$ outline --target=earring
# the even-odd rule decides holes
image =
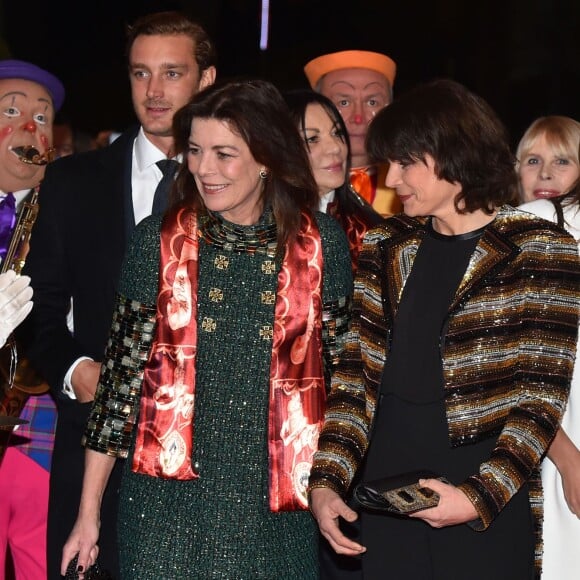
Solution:
[[[259,178],[263,180],[267,178],[268,174],[266,170],[264,169],[263,169],[259,171]]]

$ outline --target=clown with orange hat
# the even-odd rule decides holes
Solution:
[[[393,87],[396,73],[396,63],[389,57],[381,53],[358,50],[347,50],[319,56],[306,64],[304,71],[312,88],[330,98],[339,110],[346,124],[350,139],[352,159],[351,182],[354,189],[382,215],[387,216],[398,212],[402,208],[393,190],[384,186],[385,168],[371,163],[366,152],[365,142],[368,125],[380,110],[391,103]]]

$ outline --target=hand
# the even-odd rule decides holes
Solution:
[[[352,556],[359,555],[367,550],[365,547],[351,540],[340,531],[338,518],[341,517],[349,522],[353,522],[358,518],[358,514],[345,503],[336,492],[328,488],[314,488],[310,494],[310,508],[319,526],[321,533],[329,542],[336,553]]]
[[[435,507],[419,511],[408,516],[423,520],[434,528],[439,528],[468,522],[477,519],[479,516],[473,505],[464,493],[459,489],[453,485],[444,483],[436,479],[420,479],[419,484],[423,487],[429,488],[440,495],[439,504]]]
[[[560,468],[560,472],[562,479],[562,485],[565,498],[571,512],[580,518],[580,451],[575,449],[571,452],[565,467]]]
[[[83,360],[77,365],[72,374],[71,381],[77,400],[81,403],[93,402],[100,375],[101,363],[89,360]]]
[[[61,567],[61,575],[65,576],[70,562],[78,555],[78,559],[76,565],[79,579],[82,580],[90,567],[95,564],[99,552],[99,548],[97,544],[99,532],[99,526],[97,521],[91,518],[83,519],[79,516],[68,539],[63,548]]]
[[[557,432],[548,449],[547,455],[557,468],[561,476],[564,495],[569,508],[571,512],[580,518],[580,451],[569,437],[564,428],[560,427]]]
[[[13,270],[10,270],[0,275],[0,347],[3,346],[8,338],[17,326],[24,320],[31,310],[33,305],[31,300],[33,293],[28,276],[18,276]]]

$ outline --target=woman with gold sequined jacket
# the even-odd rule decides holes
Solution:
[[[307,506],[306,485],[323,418],[326,380],[338,356],[348,324],[352,277],[347,238],[335,219],[315,211],[319,199],[305,149],[280,92],[267,81],[247,80],[214,85],[197,94],[174,118],[175,143],[184,160],[174,188],[174,203],[162,220],[151,217],[138,225],[124,264],[112,327],[96,396],[85,433],[86,467],[79,517],[63,551],[63,572],[75,554],[84,570],[98,558],[98,506],[104,484],[117,457],[127,457],[120,487],[118,526],[120,566],[122,580],[172,578],[231,578],[268,580],[280,575],[299,580],[317,580],[317,528]]]
[[[310,504],[322,533],[338,553],[361,557],[364,578],[455,578],[515,580],[535,577],[541,558],[541,505],[540,462],[558,428],[570,389],[580,308],[580,267],[576,242],[563,228],[507,205],[516,191],[512,157],[502,125],[488,105],[480,98],[453,81],[440,80],[415,88],[379,114],[370,126],[369,146],[375,158],[391,163],[386,184],[396,188],[405,210],[366,234],[360,257],[354,293],[352,329],[334,378],[309,484]],[[343,500],[356,474],[364,483],[417,470],[429,470],[446,478],[449,484],[430,477],[419,484],[439,494],[439,505],[402,517],[349,508]],[[361,520],[361,539],[355,542],[339,531],[338,518],[354,521]]]

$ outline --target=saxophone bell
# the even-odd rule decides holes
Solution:
[[[37,165],[39,166],[46,165],[54,159],[56,151],[54,148],[50,147],[42,154],[33,146],[29,145],[23,146],[13,147],[12,150],[19,158],[23,162],[27,164]]]

